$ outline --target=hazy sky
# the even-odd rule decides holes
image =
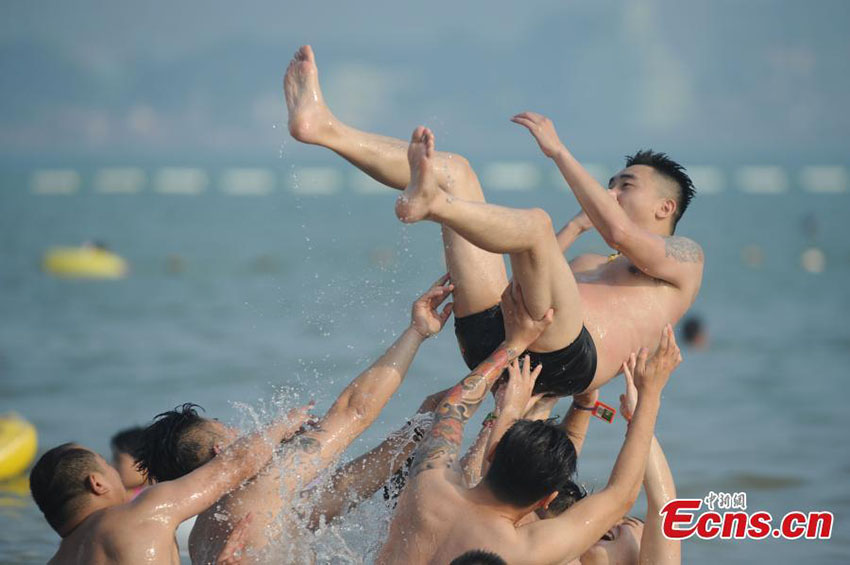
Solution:
[[[82,159],[103,163],[149,159],[161,160],[222,159],[263,162],[280,156],[285,117],[280,90],[281,75],[298,44],[309,42],[316,49],[326,96],[334,112],[354,125],[402,137],[420,122],[435,127],[440,145],[474,156],[498,158],[535,155],[536,147],[507,117],[526,108],[549,114],[580,157],[615,159],[639,146],[654,146],[691,161],[846,162],[850,136],[850,32],[850,2],[839,0],[802,2],[709,0],[691,3],[674,0],[477,2],[211,2],[207,0],[124,2],[92,1],[50,2],[6,0],[0,24],[0,151],[5,159]],[[323,158],[323,154],[286,143],[283,151],[307,158]]]

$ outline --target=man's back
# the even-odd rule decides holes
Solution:
[[[376,562],[384,564],[401,563],[447,563],[470,549],[486,549],[504,556],[512,554],[517,541],[516,532],[513,522],[477,501],[467,487],[439,478],[429,478],[410,485],[412,496],[404,497],[399,505],[386,542]]]
[[[271,540],[280,537],[281,523],[278,519],[284,504],[280,493],[280,482],[275,480],[266,471],[235,491],[226,495],[211,507],[199,515],[192,530],[189,540],[189,550],[193,562],[210,563],[223,549],[233,528],[250,513],[250,523],[246,524],[243,535],[244,545],[248,552],[244,559],[249,560],[260,555]]]
[[[139,518],[137,513],[127,510],[133,503],[97,511],[91,515],[63,539],[57,552],[50,562],[51,564],[84,563],[93,565],[138,562],[139,556],[145,556],[145,560],[151,563],[180,563],[179,556],[174,538],[173,528],[162,524],[154,517]]]

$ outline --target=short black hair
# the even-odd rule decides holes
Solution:
[[[543,421],[519,420],[508,430],[499,442],[494,452],[490,467],[484,479],[485,483],[499,500],[520,507],[530,505],[567,484],[575,472],[576,466],[576,451],[571,441],[561,429],[553,424]]]
[[[507,562],[497,554],[483,550],[471,550],[452,560],[450,565],[507,565]]]
[[[139,471],[148,477],[149,482],[160,482],[177,479],[200,467],[214,457],[213,445],[216,438],[205,432],[204,427],[207,420],[198,414],[197,408],[204,409],[194,403],[185,403],[172,410],[158,414],[152,423],[143,431],[140,444],[135,455]]]
[[[568,479],[558,487],[558,495],[551,501],[546,510],[547,515],[553,517],[558,516],[574,504],[587,496],[587,491],[572,480]]]
[[[657,172],[675,182],[678,187],[677,209],[673,219],[672,233],[675,229],[678,222],[688,207],[695,194],[695,188],[691,179],[682,165],[669,158],[666,153],[649,150],[639,150],[634,154],[626,157],[626,167],[637,165],[643,165],[651,167]]]
[[[31,471],[30,476],[30,487],[33,498],[47,521],[57,533],[83,504],[81,497],[91,492],[85,481],[92,472],[104,472],[93,452],[74,443],[66,443],[53,448],[42,455]]]
[[[141,444],[144,428],[136,426],[119,431],[113,436],[110,441],[111,448],[117,452],[127,454],[135,457],[138,450]]]

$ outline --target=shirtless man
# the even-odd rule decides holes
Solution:
[[[530,348],[533,364],[544,364],[536,389],[561,396],[598,388],[614,376],[630,352],[657,345],[657,337],[666,323],[675,323],[695,300],[701,281],[704,258],[700,247],[692,240],[671,234],[693,195],[693,185],[680,166],[659,153],[640,152],[627,160],[627,167],[612,178],[607,193],[564,148],[549,121],[535,114],[519,114],[513,120],[531,130],[546,154],[554,159],[565,176],[584,211],[555,235],[549,216],[542,209],[520,210],[487,205],[477,178],[469,163],[459,155],[434,151],[434,136],[423,128],[417,129],[409,146],[403,141],[357,130],[336,119],[322,97],[314,54],[309,45],[298,49],[283,80],[291,134],[300,141],[329,148],[378,181],[390,187],[406,190],[397,203],[397,213],[403,221],[433,220],[442,224],[446,263],[455,285],[455,328],[465,361],[470,368],[477,366],[503,339],[498,301],[508,282],[502,253],[510,254],[513,274],[523,288],[530,313],[538,319],[550,306],[555,309],[555,322]],[[618,253],[614,256],[582,255],[568,264],[563,255],[580,234],[594,227]]]
[[[95,452],[74,443],[63,444],[45,453],[31,470],[30,481],[33,497],[49,524],[62,538],[58,551],[51,560],[52,564],[96,564],[180,563],[175,540],[176,529],[181,522],[206,510],[221,497],[258,472],[268,463],[278,443],[292,436],[307,418],[307,409],[300,409],[276,421],[261,431],[235,441],[212,460],[180,479],[150,486],[131,501],[117,471]]]
[[[376,562],[383,564],[406,563],[412,564],[447,563],[470,550],[491,551],[513,565],[562,563],[581,555],[624,515],[638,496],[663,388],[681,358],[669,324],[664,328],[658,350],[650,357],[646,348],[640,350],[633,379],[640,394],[627,436],[605,488],[578,501],[558,517],[522,525],[517,524],[532,511],[546,507],[556,498],[562,454],[575,454],[561,429],[543,422],[520,421],[513,425],[497,444],[487,475],[476,488],[466,488],[455,460],[462,440],[464,427],[506,365],[542,333],[546,325],[534,321],[519,300],[502,299],[507,339],[490,357],[449,392],[436,412],[431,431],[418,446],[409,484],[403,492],[387,540]]]
[[[577,559],[570,560],[566,565],[608,565],[614,563],[625,565],[637,565],[641,563],[656,565],[679,565],[681,561],[681,545],[679,541],[666,538],[662,530],[661,509],[670,501],[676,498],[676,489],[672,474],[657,438],[653,436],[650,448],[643,481],[647,503],[646,522],[631,515],[625,515],[618,521],[594,544]],[[574,444],[577,456],[581,451],[591,413],[587,409],[596,402],[597,390],[586,395],[577,396],[561,425]],[[494,426],[491,440],[498,443],[499,424],[509,424],[513,416],[525,407],[531,394],[531,389],[524,375],[518,380],[512,372],[507,388],[523,388],[518,394],[503,399],[503,409]],[[623,366],[627,392],[620,396],[620,415],[629,422],[636,407],[638,396],[633,377],[637,360],[634,353]],[[566,496],[560,491],[558,497],[545,509],[527,515],[519,524],[526,524],[541,519],[555,518],[571,505],[576,496]],[[526,418],[546,419],[552,406],[544,400],[536,403],[532,414],[526,413]],[[451,563],[472,563],[473,552],[468,552]],[[583,496],[579,490],[579,499]]]
[[[402,382],[421,343],[441,330],[452,311],[451,303],[438,310],[453,289],[446,274],[413,304],[410,325],[377,361],[348,385],[318,424],[295,437],[281,448],[281,453],[259,474],[242,488],[223,497],[197,517],[189,539],[189,550],[193,563],[207,563],[219,555],[235,524],[240,523],[249,512],[252,517],[242,536],[246,550],[245,562],[255,562],[273,554],[278,561],[284,556],[294,562],[310,561],[309,548],[302,546],[298,520],[285,518],[297,499],[296,494],[306,487],[323,471],[364,431],[371,425]],[[170,481],[191,473],[196,467],[216,458],[216,453],[231,441],[232,432],[220,422],[200,417],[190,408],[163,414],[145,431],[144,446],[139,455],[140,468],[154,481]],[[311,517],[311,523],[319,524],[319,517]],[[342,510],[337,506],[328,515]]]

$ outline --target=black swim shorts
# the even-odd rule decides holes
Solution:
[[[592,337],[586,328],[582,326],[581,332],[573,342],[561,350],[544,353],[528,352],[533,366],[543,363],[543,369],[537,379],[534,390],[535,394],[543,393],[554,396],[568,396],[582,392],[590,385],[595,374],[597,363],[597,353]],[[455,332],[463,358],[469,368],[473,369],[488,357],[505,339],[503,317],[500,306],[496,305],[484,311],[455,319]]]

